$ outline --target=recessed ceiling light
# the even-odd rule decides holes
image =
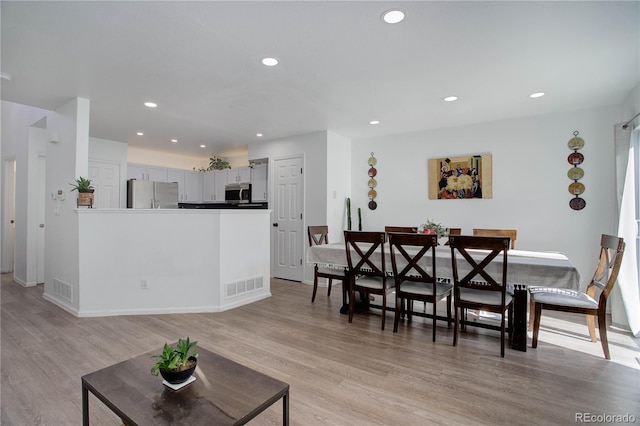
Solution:
[[[206,145],[200,145],[200,148],[206,148]]]
[[[448,96],[442,99],[446,102],[452,102],[457,100],[459,98],[456,96]]]
[[[382,18],[384,22],[391,24],[395,24],[401,22],[404,18],[405,16],[403,12],[399,10],[387,10],[382,14]]]
[[[11,81],[12,77],[10,74],[4,72],[0,72],[0,79],[7,80],[7,81]]]
[[[136,134],[139,136],[143,136],[145,134],[142,132],[137,132]]]
[[[378,120],[371,120],[369,123],[369,124],[374,125],[380,124],[380,121]]]
[[[171,139],[172,144],[173,143],[177,143],[179,141],[176,139]]]
[[[262,59],[261,58],[261,63],[266,66],[273,67],[271,66],[275,66],[279,63],[278,59],[271,57],[266,57]]]
[[[144,103],[144,106],[151,108],[156,108],[158,105],[156,103],[152,102],[148,102],[150,101]]]
[[[536,92],[531,94],[530,93],[530,98],[538,98],[543,96],[546,94],[543,92]]]
[[[257,137],[261,137],[264,135],[261,133],[257,133],[256,135]]]

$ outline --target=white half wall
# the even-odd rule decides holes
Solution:
[[[45,298],[79,317],[143,314],[202,312],[219,312],[270,296],[269,210],[205,210],[177,209],[155,210],[121,209],[78,209],[73,212],[79,223],[79,287],[75,287],[72,283],[57,279],[53,293],[46,293]],[[70,291],[72,300],[77,300],[77,306],[66,298]]]

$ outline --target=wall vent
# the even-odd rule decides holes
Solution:
[[[69,284],[62,281],[54,278],[53,281],[53,293],[61,298],[66,300],[69,302],[73,303],[73,287]]]
[[[229,283],[226,284],[226,298],[230,298],[254,291],[259,290],[263,288],[263,276],[258,276],[260,277],[249,278],[245,280],[241,280]]]

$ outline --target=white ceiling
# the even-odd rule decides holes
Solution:
[[[194,155],[223,155],[244,150],[260,131],[266,140],[327,129],[350,138],[379,136],[621,103],[640,79],[640,2],[436,2],[336,1],[66,2],[8,2],[1,1],[1,71],[12,75],[12,81],[2,80],[2,99],[52,110],[76,96],[91,100],[90,135],[138,146]],[[401,8],[407,16],[401,24],[384,25],[379,16],[389,8]],[[265,56],[277,57],[281,64],[270,69],[258,62]],[[441,101],[446,95],[458,95],[459,101],[448,103]],[[149,99],[160,105],[152,111],[142,104]],[[539,90],[548,95],[532,100],[528,95]],[[373,127],[367,123],[375,118],[382,123]]]

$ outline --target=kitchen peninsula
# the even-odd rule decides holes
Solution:
[[[140,314],[209,312],[219,312],[256,301],[270,296],[270,210],[260,209],[77,209],[79,274],[77,287],[65,288],[65,282],[54,282],[52,294],[45,292],[45,298],[80,317]]]

